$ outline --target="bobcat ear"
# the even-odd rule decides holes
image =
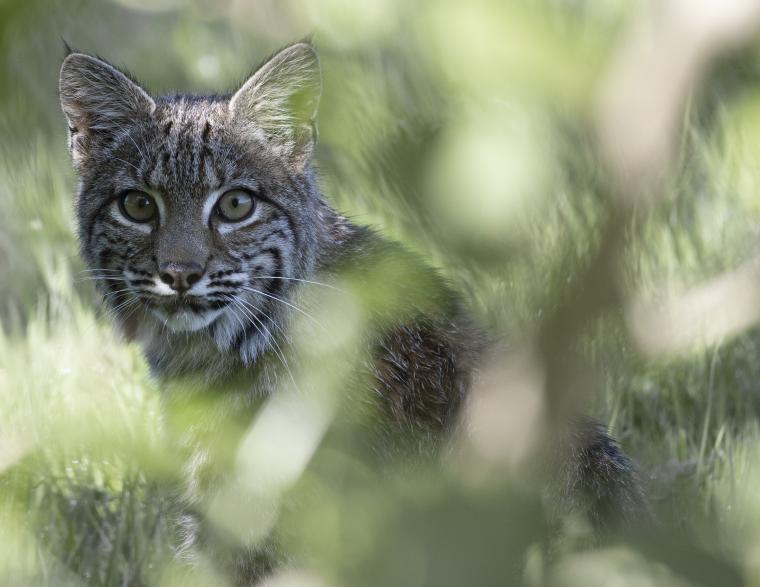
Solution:
[[[118,131],[138,119],[149,116],[155,108],[155,103],[148,93],[126,75],[103,60],[85,54],[73,52],[64,59],[60,72],[59,89],[61,105],[69,125],[70,148],[76,164],[86,157],[96,137],[111,134]]]
[[[233,119],[241,125],[243,132],[263,134],[265,140],[275,147],[277,151],[285,156],[292,168],[301,171],[311,156],[317,137],[315,121],[321,90],[321,76],[318,56],[314,47],[307,43],[302,42],[287,47],[276,54],[256,71],[231,98],[229,108]]]

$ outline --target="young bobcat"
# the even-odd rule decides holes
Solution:
[[[367,381],[375,412],[367,442],[379,453],[431,454],[454,426],[486,345],[443,280],[402,248],[339,215],[322,199],[310,161],[316,138],[315,121],[321,86],[318,57],[313,46],[302,42],[283,49],[263,65],[233,95],[153,97],[127,75],[97,57],[71,52],[61,65],[60,98],[69,127],[69,147],[79,179],[76,207],[81,252],[113,314],[126,335],[139,341],[154,374],[161,380],[191,379],[230,395],[228,417],[240,417],[236,411],[276,392],[291,375],[287,361],[294,362],[293,320],[308,284],[328,284],[343,271],[372,278],[373,272],[393,266],[394,312],[376,311],[361,341],[368,360],[357,361],[357,376],[348,378],[352,385]],[[642,506],[642,495],[630,463],[599,426],[583,423],[563,467],[564,500],[583,505],[592,518],[606,513],[625,518]],[[266,563],[238,563],[238,579],[243,582],[267,567]]]

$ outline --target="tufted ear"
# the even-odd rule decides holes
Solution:
[[[233,120],[240,124],[243,132],[258,133],[286,158],[293,170],[301,171],[311,156],[316,139],[316,129],[315,122],[321,90],[321,79],[318,55],[312,45],[302,42],[287,47],[279,52],[257,70],[230,99],[229,107]]]
[[[126,75],[103,60],[81,53],[71,53],[65,59],[61,67],[59,85],[61,105],[69,125],[69,144],[75,164],[80,164],[88,156],[96,141],[100,137],[111,135],[150,115],[155,108],[155,103],[148,93]]]

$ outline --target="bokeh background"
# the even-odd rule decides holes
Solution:
[[[72,220],[73,178],[56,91],[64,42],[127,68],[154,93],[232,91],[265,56],[296,39],[311,38],[321,53],[324,80],[317,162],[325,197],[344,213],[399,240],[437,267],[460,289],[480,323],[511,343],[487,370],[467,416],[468,435],[454,439],[444,465],[375,472],[356,461],[342,434],[322,443],[333,412],[325,409],[314,434],[303,435],[285,415],[288,402],[268,405],[268,421],[247,431],[259,468],[275,468],[267,500],[298,505],[271,508],[263,521],[232,494],[218,515],[222,523],[274,530],[295,558],[271,585],[760,585],[760,264],[760,42],[753,39],[758,14],[752,2],[597,0],[112,0],[0,0],[0,585],[223,585],[226,579],[208,565],[189,571],[171,555],[177,542],[168,487],[181,475],[182,464],[167,437],[164,407],[138,350],[115,335],[77,256]],[[597,416],[638,462],[658,517],[657,527],[595,540],[584,520],[565,519],[559,530],[546,523],[540,488],[525,466],[565,418],[576,410]],[[332,327],[347,315],[328,306]],[[320,379],[333,384],[339,369]]]

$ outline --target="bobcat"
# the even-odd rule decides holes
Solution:
[[[365,358],[354,363],[357,372],[345,386],[367,386],[373,415],[366,442],[379,454],[432,455],[453,430],[488,342],[467,316],[455,294],[438,274],[398,245],[338,214],[321,196],[312,163],[321,80],[318,56],[313,46],[300,41],[273,55],[232,95],[153,97],[127,74],[95,56],[70,51],[60,72],[60,99],[69,128],[69,148],[79,179],[76,201],[79,240],[82,255],[118,325],[127,336],[139,342],[155,376],[162,381],[193,380],[229,399],[208,432],[255,406],[257,399],[273,396],[292,377],[287,364],[296,362],[293,323],[311,286],[329,286],[346,270],[361,279],[382,274],[394,303],[370,310],[358,349]],[[584,506],[592,518],[633,516],[642,506],[643,496],[632,464],[598,425],[584,421],[578,425],[574,448],[563,465],[563,498]],[[272,567],[258,555],[253,562],[228,562],[239,583],[253,580]],[[202,491],[189,500],[191,506],[203,500]]]

